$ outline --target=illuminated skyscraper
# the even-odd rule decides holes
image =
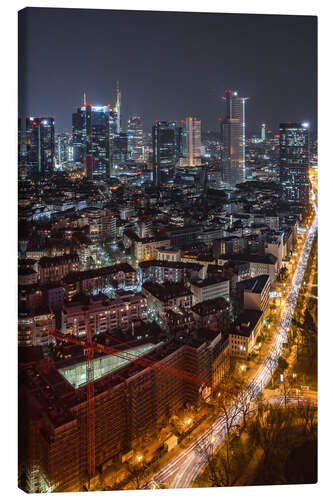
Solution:
[[[178,125],[177,121],[172,121],[171,123],[170,121],[170,126],[174,128],[175,132],[175,148],[176,160],[178,161],[183,155],[183,150],[184,146],[183,141],[184,143],[184,138],[183,133],[184,135],[183,127]]]
[[[263,123],[261,125],[261,138],[263,142],[265,141],[266,137],[266,125],[267,124]]]
[[[121,133],[115,135],[113,139],[112,154],[112,160],[113,168],[115,168],[126,163],[128,158],[128,137],[127,133]]]
[[[93,177],[102,179],[110,176],[110,152],[109,129],[109,106],[87,106],[87,154],[93,155],[94,163]]]
[[[72,113],[72,132],[73,154],[73,161],[82,163],[86,150],[86,105],[82,105],[84,106],[78,107],[76,113]]]
[[[73,149],[74,161],[82,163],[86,154],[94,156],[94,165],[93,178],[108,178],[110,171],[110,132],[114,123],[113,111],[110,105],[102,106],[95,106],[88,104],[77,108],[77,112],[73,114],[72,122],[73,124]]]
[[[245,181],[245,172],[246,168],[245,159],[245,103],[249,98],[239,97],[237,92],[232,90],[226,90],[223,98],[226,102],[226,116],[222,123],[221,129],[223,145],[222,168],[223,181],[231,187],[235,187],[237,184]]]
[[[310,185],[308,176],[309,162],[309,125],[307,122],[301,123],[293,123],[289,122],[280,124],[280,157],[279,161],[280,173],[280,181],[282,185],[284,198],[290,201],[294,201],[298,203],[305,204],[308,202]]]
[[[153,179],[155,186],[159,187],[162,182],[165,182],[170,179],[174,170],[176,159],[175,134],[175,128],[166,122],[156,122],[152,128],[153,158]]]
[[[184,141],[184,145],[183,154],[185,158],[183,163],[189,166],[195,166],[201,164],[201,120],[191,117],[187,117],[185,122]]]
[[[143,121],[139,116],[134,116],[129,118],[128,123],[128,129],[127,133],[128,137],[128,153],[129,159],[137,161],[143,161]]]
[[[55,145],[54,122],[54,117],[26,117],[26,143],[27,163],[28,177],[43,178],[50,176],[53,172],[55,161]]]

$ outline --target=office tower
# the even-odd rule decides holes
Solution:
[[[232,90],[226,90],[223,98],[226,102],[226,114],[225,118],[222,122],[221,129],[223,146],[222,165],[222,169],[223,181],[231,187],[234,188],[237,184],[245,181],[245,172],[246,168],[245,159],[245,103],[249,98],[239,97],[237,92]]]
[[[176,159],[175,136],[175,131],[174,127],[169,125],[167,122],[159,121],[154,124],[152,128],[153,159],[153,181],[156,187],[158,187],[164,182],[168,181],[171,177],[175,167]]]
[[[122,133],[116,134],[113,139],[112,154],[112,160],[113,168],[117,168],[122,165],[126,163],[128,158],[128,137],[127,133]]]
[[[82,163],[86,149],[86,106],[84,105],[77,108],[77,112],[72,114],[72,134],[73,156],[73,161],[75,162]]]
[[[89,180],[92,180],[93,178],[94,164],[94,158],[92,155],[86,154],[84,157],[84,173],[85,177]]]
[[[22,128],[23,123],[21,117],[19,117],[18,120],[18,175],[19,179],[25,179],[27,174],[26,163],[27,158],[26,151],[26,147],[24,139],[24,132]]]
[[[309,197],[309,179],[308,175],[309,163],[309,125],[307,122],[303,123],[293,123],[289,122],[280,124],[280,136],[279,140],[280,148],[280,156],[279,160],[280,174],[280,181],[282,185],[283,193],[284,198],[289,201],[294,201],[303,204],[307,204]]]
[[[267,124],[263,123],[261,125],[261,138],[263,142],[265,141],[266,137],[266,125]]]
[[[201,120],[191,117],[187,117],[185,122],[184,141],[184,148],[183,152],[185,159],[186,165],[191,166],[201,165]]]
[[[128,153],[129,159],[137,161],[143,161],[143,121],[139,116],[134,116],[129,118],[128,123],[128,128],[127,132],[128,136]]]
[[[56,159],[57,167],[61,169],[65,169],[68,161],[70,161],[69,153],[69,149],[71,145],[71,138],[69,134],[67,133],[62,133],[57,135],[56,146]]]
[[[116,130],[117,134],[119,134],[121,129],[121,92],[119,88],[119,82],[117,82],[116,95],[116,103],[114,111],[115,111],[117,118],[116,122],[117,124]]]
[[[183,134],[183,127],[178,125],[177,121],[174,121],[170,122],[170,127],[174,127],[175,135],[175,149],[176,161],[178,161],[183,155],[183,146],[184,148],[183,141],[184,141]]]
[[[45,178],[52,174],[55,161],[55,145],[54,122],[54,117],[26,117],[26,142],[27,160],[28,176],[35,178]]]
[[[86,153],[92,155],[94,159],[94,164],[93,177],[97,179],[108,178],[110,173],[110,153],[109,130],[109,106],[95,106],[89,105],[86,107],[87,119],[87,146]]]
[[[97,179],[107,178],[109,176],[110,162],[110,122],[114,119],[110,105],[104,106],[95,106],[88,104],[77,108],[77,112],[73,114],[72,120],[73,126],[73,158],[75,162],[83,163],[85,154],[94,156],[94,169],[93,176]]]

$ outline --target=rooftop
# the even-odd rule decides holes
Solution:
[[[184,262],[169,261],[163,260],[147,260],[149,261],[144,261],[140,262],[139,266],[142,268],[157,267],[161,267],[179,269],[190,269],[199,271],[202,269],[203,265],[198,263]]]
[[[160,300],[165,302],[170,299],[185,296],[191,295],[191,291],[185,287],[183,283],[170,283],[168,282],[163,284],[159,284],[148,281],[142,285],[142,289],[147,291]]]
[[[270,280],[269,275],[265,274],[266,275],[260,275],[249,279],[243,280],[237,283],[237,287],[238,289],[250,291],[257,294],[261,293],[264,288],[266,285]]]
[[[200,316],[204,316],[210,314],[212,314],[219,311],[228,309],[229,305],[227,301],[222,297],[217,298],[201,302],[192,307],[192,311],[200,315]]]

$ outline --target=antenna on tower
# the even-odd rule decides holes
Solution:
[[[86,106],[87,104],[86,98],[86,94],[84,90],[83,95],[83,105]]]
[[[117,115],[117,132],[119,135],[120,131],[120,119],[121,101],[121,93],[119,87],[119,81],[117,81],[116,90],[116,104],[115,108]]]

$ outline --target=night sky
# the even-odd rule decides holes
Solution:
[[[247,105],[247,134],[259,133],[260,123],[264,121],[274,131],[282,121],[310,121],[312,130],[317,129],[317,22],[315,17],[300,16],[176,13],[100,10],[30,8],[24,10],[19,27],[20,42],[19,73],[19,111],[21,115],[55,115],[57,131],[71,130],[71,114],[82,101],[82,93],[86,91],[88,104],[114,104],[116,83],[119,79],[122,93],[122,126],[126,128],[127,116],[138,114],[144,118],[145,130],[150,131],[153,120],[180,120],[191,115],[202,119],[202,130],[218,130],[218,118],[224,115],[224,103],[221,99],[225,89],[233,88],[239,91],[239,95],[252,97]]]

